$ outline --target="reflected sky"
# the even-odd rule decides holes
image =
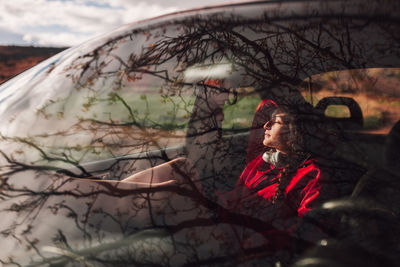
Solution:
[[[168,0],[163,1],[159,0],[144,1],[106,0],[97,1],[79,0],[40,0],[36,1],[20,0],[6,0],[0,2],[0,9],[2,13],[0,17],[0,45],[19,45],[52,46],[63,47],[76,45],[92,37],[111,30],[121,25],[177,11],[193,8],[222,3],[233,2],[225,0],[205,0],[200,2],[196,1]]]

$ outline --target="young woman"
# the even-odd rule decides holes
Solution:
[[[319,140],[316,135],[320,132],[318,118],[310,106],[301,106],[290,107],[280,106],[275,109],[270,120],[264,124],[264,134],[262,142],[264,148],[264,152],[252,159],[244,169],[234,190],[228,193],[219,195],[223,203],[229,210],[261,219],[272,223],[280,229],[286,229],[292,225],[295,218],[302,216],[311,209],[327,200],[337,198],[340,191],[331,179],[330,165],[325,161],[316,156],[316,144]]]

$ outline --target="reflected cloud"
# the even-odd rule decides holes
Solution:
[[[204,66],[205,65],[198,65],[188,68],[184,73],[185,80],[188,81],[192,82],[207,79],[222,79],[230,76],[233,70],[233,68],[232,64],[226,63],[222,63],[220,64],[216,64]]]
[[[171,1],[156,2],[138,1],[112,1],[108,0],[100,1],[67,1],[39,0],[34,2],[30,1],[4,1],[0,2],[0,9],[4,11],[0,19],[0,27],[6,28],[10,32],[16,35],[21,35],[23,38],[15,39],[0,40],[1,44],[25,44],[47,46],[73,46],[102,33],[113,29],[121,25],[148,18],[181,10],[198,6],[197,2]],[[203,1],[201,5],[214,4],[214,1]],[[55,34],[55,28],[59,29]],[[63,31],[59,31],[62,27]]]

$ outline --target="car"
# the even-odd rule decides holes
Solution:
[[[305,1],[248,1],[180,12],[130,24],[62,52],[0,85],[0,227],[1,239],[0,261],[3,265],[30,266],[280,266],[395,266],[399,259],[400,167],[400,120],[400,8],[398,2],[389,0]],[[251,208],[263,212],[262,204],[240,210],[226,208],[223,195],[232,191],[246,166],[263,151],[264,124],[271,119],[271,106],[282,106],[288,103],[295,107],[308,106],[312,114],[303,118],[313,124],[310,138],[313,151],[335,179],[325,181],[338,187],[335,198],[328,189],[325,201],[298,217],[290,217],[290,229],[280,220],[249,213]]]

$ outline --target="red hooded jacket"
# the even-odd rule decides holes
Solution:
[[[328,198],[332,198],[336,195],[335,188],[325,188],[330,185],[324,183],[326,180],[326,176],[319,167],[316,159],[310,159],[300,165],[295,172],[284,178],[283,169],[277,169],[271,164],[267,163],[263,160],[262,155],[259,155],[246,166],[239,180],[238,187],[243,186],[249,189],[249,194],[255,194],[261,197],[271,204],[275,204],[275,202],[282,201],[287,202],[286,205],[291,208],[292,214],[297,211],[297,216],[301,217],[308,211]],[[277,190],[281,179],[289,179],[282,190],[283,196],[280,197],[280,200],[276,199]],[[328,195],[321,195],[321,191]]]

